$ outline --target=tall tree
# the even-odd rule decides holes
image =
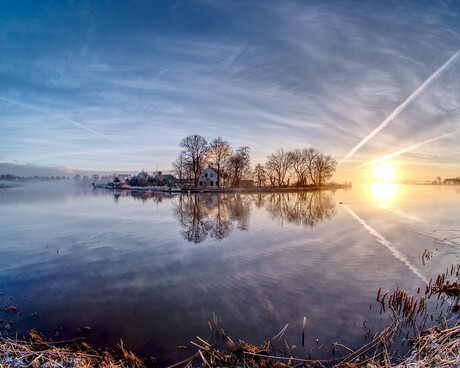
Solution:
[[[250,166],[250,162],[249,147],[247,146],[242,146],[237,149],[231,156],[228,160],[227,167],[231,180],[232,186],[235,187],[239,187],[242,178],[244,174],[248,170]]]
[[[320,186],[329,180],[333,175],[336,170],[337,162],[332,156],[323,154],[324,153],[319,153],[316,158],[314,164],[316,175],[317,182],[315,184]]]
[[[173,170],[172,170],[177,179],[183,179],[185,178],[184,173],[185,173],[185,169],[182,154],[179,154],[179,155],[176,160],[172,162],[172,166]]]
[[[220,184],[221,168],[225,167],[226,162],[231,155],[230,146],[228,142],[222,139],[222,136],[214,139],[211,143],[207,153],[208,158],[213,165],[217,168],[217,173],[218,177],[217,178],[218,185],[220,188]]]
[[[208,149],[207,142],[205,138],[197,134],[193,134],[186,137],[181,141],[179,146],[183,148],[181,152],[182,156],[186,163],[186,164],[190,165],[194,178],[194,184],[197,185],[199,175],[203,169],[205,163],[206,153]]]
[[[253,177],[254,177],[258,187],[260,187],[264,186],[267,179],[267,178],[264,166],[260,164],[257,164],[254,169],[253,173]]]
[[[273,173],[275,174],[276,180],[278,186],[283,186],[285,182],[286,175],[291,165],[291,158],[289,154],[281,148],[274,153],[268,156],[267,155],[268,160],[265,166]]]
[[[177,158],[172,164],[173,169],[173,173],[177,176],[178,179],[190,179],[194,177],[190,162],[185,158],[183,152],[180,152],[180,153]]]
[[[302,151],[307,169],[308,171],[308,175],[310,179],[311,183],[317,185],[316,171],[315,167],[315,163],[316,159],[319,154],[319,153],[316,149],[311,147],[312,148],[304,149]]]
[[[304,186],[307,184],[308,166],[308,162],[306,159],[306,149],[301,150],[297,149],[289,152],[290,158],[291,167],[297,180],[296,184],[299,186]]]

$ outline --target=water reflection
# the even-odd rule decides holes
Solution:
[[[336,210],[332,192],[312,191],[307,192],[283,193],[239,194],[238,193],[224,194],[198,193],[189,195],[185,194],[175,194],[114,190],[113,195],[116,204],[123,197],[129,197],[143,202],[152,201],[159,203],[166,199],[172,199],[172,209],[173,215],[179,222],[182,228],[181,236],[189,242],[200,243],[209,238],[219,241],[229,236],[233,230],[247,231],[249,227],[252,206],[268,212],[271,219],[276,221],[280,224],[291,223],[301,226],[313,227],[322,221],[329,220],[336,214]]]
[[[401,191],[401,185],[385,182],[378,182],[370,184],[370,192],[367,194],[373,199],[384,204],[392,203],[399,195]]]
[[[244,201],[240,194],[224,195],[200,194],[194,194],[192,195],[182,195],[173,209],[174,216],[178,219],[183,229],[180,234],[189,242],[199,243],[205,240],[209,237],[219,241],[230,235],[234,227],[242,231],[247,230],[249,226],[250,212],[250,202]]]
[[[313,227],[322,221],[331,219],[336,214],[335,203],[330,192],[311,191],[313,192],[259,194],[255,195],[225,194],[221,195],[211,194],[197,194],[189,196],[181,195],[173,210],[174,215],[179,221],[183,229],[180,234],[190,242],[199,243],[210,237],[216,240],[221,240],[228,236],[235,228],[241,231],[248,231],[252,203],[259,209],[264,209],[269,213],[272,220],[277,220],[281,225],[285,222],[303,226]]]
[[[298,347],[295,353],[304,358],[311,347],[315,358],[329,357],[332,343],[338,340],[349,347],[362,344],[362,322],[366,321],[375,330],[386,327],[387,316],[375,316],[377,304],[370,305],[380,288],[390,290],[424,286],[409,264],[427,279],[434,277],[459,255],[457,223],[460,196],[457,188],[445,186],[402,186],[404,192],[390,208],[383,210],[376,200],[363,200],[362,187],[337,192],[336,196],[331,192],[173,195],[165,193],[117,192],[68,187],[35,190],[29,187],[0,190],[0,290],[22,310],[9,333],[21,337],[23,331],[34,328],[53,336],[55,326],[62,325],[65,330],[59,339],[74,338],[73,332],[80,326],[94,327],[87,340],[95,345],[102,343],[114,346],[121,340],[141,354],[158,357],[158,366],[165,366],[189,357],[189,351],[168,350],[209,332],[207,322],[214,311],[227,334],[255,344],[272,337],[285,325],[294,326],[310,315],[305,349],[300,348],[300,329],[288,327],[285,337]],[[221,240],[218,246],[189,246],[205,239],[210,243]],[[39,318],[26,318],[35,311]],[[334,200],[347,204],[335,207]]]
[[[272,219],[277,219],[280,224],[286,222],[302,226],[312,227],[316,226],[319,222],[331,219],[336,213],[335,203],[331,192],[313,191],[309,192],[287,193],[278,193],[269,195],[266,201],[265,209],[270,213]]]
[[[141,200],[139,201],[145,202],[151,200],[157,203],[161,202],[166,198],[172,198],[179,195],[177,194],[173,194],[160,192],[142,191],[132,191],[126,190],[116,189],[112,190],[113,194],[114,202],[118,204],[119,198],[126,197],[130,197],[136,200]]]

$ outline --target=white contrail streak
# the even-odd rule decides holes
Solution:
[[[47,115],[55,117],[61,119],[81,128],[111,141],[126,147],[131,148],[130,146],[119,141],[111,137],[101,133],[82,124],[66,117],[61,115],[49,112],[23,102],[13,100],[0,96],[0,100],[19,105],[24,106],[30,109],[35,110]]]
[[[459,133],[460,131],[456,131],[449,133],[429,139],[411,146],[392,153],[360,165],[355,168],[359,168],[377,163],[387,160],[391,158],[402,154],[406,152],[411,151],[419,147],[428,143],[448,137]]]
[[[394,257],[398,259],[402,262],[416,275],[426,284],[428,284],[428,280],[413,266],[403,253],[401,253],[398,249],[394,247],[392,243],[390,242],[382,235],[370,226],[363,220],[352,210],[348,206],[344,205],[344,206],[353,218],[354,218],[372,235],[378,239],[376,240],[390,250]]]
[[[346,157],[341,160],[337,165],[340,165],[353,155],[356,151],[371,139],[384,128],[394,119],[416,98],[424,91],[427,86],[437,78],[445,71],[455,63],[460,53],[459,49],[451,58],[438,69],[427,79],[405,100],[375,129],[368,135],[364,138],[348,153]]]

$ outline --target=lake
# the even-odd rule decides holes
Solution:
[[[188,341],[209,337],[209,323],[216,314],[219,327],[236,342],[240,339],[257,344],[274,337],[285,325],[290,324],[284,336],[299,357],[330,358],[333,342],[339,342],[350,347],[359,346],[366,342],[366,336],[383,328],[389,323],[388,315],[380,312],[380,305],[376,300],[378,289],[391,292],[398,287],[414,292],[460,259],[460,186],[405,186],[378,184],[321,192],[250,194],[151,194],[80,187],[67,180],[63,183],[33,183],[0,191],[0,303],[6,307],[14,304],[21,313],[3,313],[2,319],[10,320],[10,330],[0,330],[4,334],[21,337],[28,329],[34,328],[57,340],[84,336],[91,344],[113,347],[122,339],[128,348],[141,356],[154,356],[160,366],[180,361],[196,352]],[[300,346],[303,317],[307,320],[305,347]],[[80,331],[85,326],[92,327],[90,332]]]

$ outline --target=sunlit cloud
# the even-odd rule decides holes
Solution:
[[[392,158],[400,155],[404,153],[412,151],[426,144],[431,143],[444,138],[460,133],[460,131],[456,131],[438,136],[410,146],[392,153],[378,158],[374,160],[364,163],[356,167],[359,168],[377,163],[388,160]]]
[[[349,158],[360,148],[376,135],[400,114],[401,112],[429,86],[429,84],[437,78],[457,61],[457,59],[460,54],[460,50],[458,50],[453,56],[438,69],[427,79],[405,100],[376,128],[358,143],[343,159],[338,162],[339,166]]]
[[[168,4],[145,5],[143,14],[136,7],[89,5],[83,10],[76,4],[65,24],[61,21],[63,9],[43,13],[40,4],[30,4],[29,12],[39,11],[40,17],[29,23],[12,9],[3,9],[6,33],[1,33],[0,98],[0,156],[6,160],[24,162],[34,156],[41,159],[35,164],[53,164],[63,151],[63,158],[73,158],[72,164],[85,167],[102,163],[108,167],[160,167],[167,171],[179,152],[179,141],[188,134],[197,133],[211,139],[221,135],[235,147],[250,145],[252,163],[264,163],[268,155],[281,147],[287,150],[312,146],[339,159],[366,133],[373,130],[375,121],[381,121],[431,73],[458,49],[459,27],[448,11],[442,12],[434,6],[393,8],[384,4],[357,8],[346,2],[308,4],[295,1],[267,2],[258,4],[237,4],[225,2],[199,2],[187,5],[177,3],[173,12]],[[353,154],[340,169],[344,171],[387,152],[397,144],[403,147],[458,129],[452,118],[459,106],[458,68],[451,68],[416,99],[375,139],[367,141],[366,147]],[[409,159],[419,155],[429,162],[432,153],[425,144],[422,151],[411,151]],[[85,152],[98,152],[99,157],[90,159]],[[427,13],[437,14],[428,25]],[[45,136],[50,145],[38,140]],[[455,145],[447,140],[449,150]],[[450,159],[443,149],[441,154]],[[119,153],[111,152],[118,147]]]

